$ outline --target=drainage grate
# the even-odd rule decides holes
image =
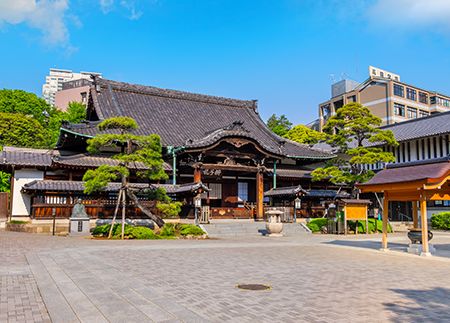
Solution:
[[[241,284],[237,285],[237,288],[247,290],[257,291],[264,290],[269,290],[272,288],[268,285],[260,284]]]

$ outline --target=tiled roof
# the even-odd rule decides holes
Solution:
[[[0,165],[20,166],[46,167],[67,166],[85,168],[95,168],[105,164],[114,166],[119,164],[118,160],[113,159],[106,155],[70,154],[56,150],[19,148],[9,147],[4,147],[2,151],[0,151]],[[148,168],[143,163],[138,162],[130,164],[130,168],[138,170],[144,170]],[[165,171],[171,171],[172,169],[170,165],[164,162],[163,167]]]
[[[299,144],[279,137],[269,130],[259,116],[256,110],[256,101],[237,100],[150,87],[118,82],[102,79],[97,79],[97,86],[92,86],[91,91],[93,106],[97,115],[101,120],[116,116],[129,116],[135,119],[140,127],[134,132],[139,135],[146,135],[154,133],[160,135],[164,146],[191,147],[207,146],[219,139],[232,136],[241,136],[257,142],[270,153],[282,156],[290,156],[300,158],[328,158],[333,157],[328,153],[312,149],[307,145]],[[96,124],[66,125],[62,130],[92,136],[97,133]]]
[[[294,166],[290,167],[287,165],[281,165],[277,167],[276,171],[277,177],[284,178],[311,178],[311,170],[300,169],[298,166]],[[273,169],[269,169],[270,174],[273,174]]]
[[[61,165],[86,168],[91,168],[98,167],[102,165],[108,165],[115,166],[119,165],[119,161],[111,158],[107,156],[94,156],[86,154],[77,154],[73,155],[65,156],[60,156],[53,158],[54,165]],[[130,163],[130,168],[132,169],[143,170],[147,169],[144,163],[139,162]],[[169,171],[172,169],[170,165],[164,162],[163,166],[164,170]]]
[[[0,165],[21,166],[28,166],[47,167],[51,166],[52,162],[52,151],[46,150],[40,150],[34,149],[33,151],[17,150],[4,150],[0,152]]]
[[[39,180],[35,180],[23,186],[22,190],[26,192],[37,191],[64,192],[81,192],[85,190],[84,182],[80,181]],[[209,190],[203,183],[190,183],[177,185],[167,184],[158,184],[136,183],[130,183],[130,188],[137,190],[141,190],[159,188],[164,188],[168,194],[179,194],[197,191],[198,189]],[[117,191],[121,188],[121,183],[110,183],[103,191]]]
[[[437,113],[433,115],[390,125],[380,127],[380,129],[385,130],[391,130],[394,134],[395,139],[399,142],[444,134],[450,134],[450,110],[449,112]]]
[[[377,173],[372,179],[367,182],[363,184],[359,184],[358,186],[373,185],[388,184],[423,180],[430,179],[440,178],[450,171],[450,161],[441,161],[439,162],[432,162],[425,164],[408,165],[403,167],[391,167],[383,170]]]
[[[347,204],[370,204],[372,203],[371,200],[365,199],[342,199],[339,201],[341,201]]]
[[[293,196],[299,194],[308,197],[319,197],[328,198],[347,197],[351,196],[346,192],[339,192],[335,190],[326,190],[312,189],[306,190],[300,186],[283,187],[277,188],[273,188],[265,192],[264,196],[268,197],[279,196]]]
[[[300,186],[293,186],[289,187],[281,187],[273,188],[265,192],[264,191],[264,196],[268,197],[279,196],[292,196],[296,195],[300,193],[306,193],[306,190],[302,189],[302,187]]]

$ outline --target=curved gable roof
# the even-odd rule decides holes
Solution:
[[[141,135],[156,133],[160,136],[164,146],[184,146],[210,144],[213,137],[222,138],[228,131],[231,136],[230,126],[239,124],[240,128],[236,129],[236,136],[247,137],[257,141],[264,149],[276,155],[303,158],[314,158],[323,159],[330,158],[334,155],[321,151],[312,149],[307,145],[298,144],[277,136],[267,128],[257,112],[256,101],[246,100],[239,100],[150,87],[125,83],[102,79],[96,79],[96,83],[91,88],[92,103],[91,108],[101,120],[116,116],[128,116],[134,118],[140,127],[134,133]],[[66,125],[63,130],[93,136],[98,132],[94,123],[85,125]]]

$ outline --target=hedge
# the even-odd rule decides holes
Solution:
[[[313,233],[321,231],[322,227],[327,226],[328,222],[328,218],[316,218],[311,220],[307,224],[307,226]],[[382,232],[382,221],[377,220],[375,229],[375,219],[371,218],[368,220],[369,226],[369,233]],[[366,221],[358,221],[358,233],[366,233]],[[355,231],[356,227],[356,221],[348,221],[348,225],[351,230]],[[392,233],[392,228],[390,224],[388,224],[388,233]]]
[[[442,213],[433,214],[431,218],[431,225],[433,229],[446,230],[450,230],[450,212],[440,212]]]

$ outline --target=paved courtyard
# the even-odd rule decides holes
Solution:
[[[264,238],[194,241],[104,241],[76,238],[44,236],[0,231],[0,322],[237,322],[371,322],[392,321],[397,322],[450,321],[450,263],[448,259],[425,258],[393,252],[385,253],[373,250],[379,245],[374,239],[306,236],[295,238]],[[271,291],[246,291],[235,288],[238,283],[261,283],[271,285]],[[443,250],[450,244],[448,237],[436,237]],[[402,242],[403,237],[394,237],[393,242]]]

